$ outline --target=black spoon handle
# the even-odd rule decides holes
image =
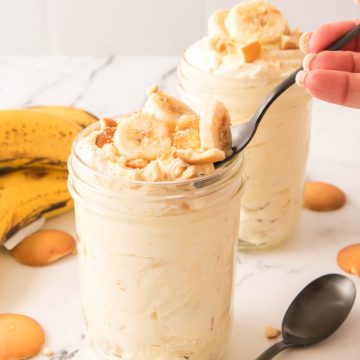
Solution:
[[[258,357],[254,360],[269,360],[282,351],[290,346],[291,345],[285,344],[285,343],[281,341],[273,345],[264,352]]]
[[[267,96],[265,100],[255,114],[254,119],[257,118],[256,125],[259,124],[265,113],[272,103],[284,92],[295,83],[296,76],[299,71],[303,70],[303,67],[300,67],[283,81]],[[334,51],[339,50],[356,36],[360,34],[360,24],[356,26],[342,37],[336,41],[324,50]]]
[[[359,24],[352,29],[352,30],[347,33],[342,37],[333,43],[333,44],[326,48],[326,50],[334,51],[339,50],[349,42],[356,36],[360,34],[360,24]]]

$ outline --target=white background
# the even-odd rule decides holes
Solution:
[[[91,55],[120,54],[178,54],[191,43],[205,34],[207,17],[216,9],[222,7],[230,7],[237,4],[240,0],[0,0],[0,55],[7,54],[87,54]],[[356,5],[352,0],[273,0],[274,4],[278,5],[289,19],[292,27],[300,27],[304,30],[309,30],[321,23],[352,18],[360,18],[360,5]]]

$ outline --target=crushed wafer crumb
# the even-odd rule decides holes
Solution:
[[[269,339],[274,339],[278,337],[281,333],[282,332],[278,329],[271,326],[267,325],[264,329],[265,336]]]
[[[158,92],[159,90],[158,84],[154,84],[150,86],[146,89],[147,94],[150,95],[150,94]]]
[[[42,350],[42,354],[45,356],[50,357],[54,355],[54,353],[50,348],[46,347]]]

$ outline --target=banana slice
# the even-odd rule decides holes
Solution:
[[[228,15],[225,21],[225,25],[230,36],[230,37],[243,44],[255,39],[259,40],[262,43],[272,43],[277,41],[287,28],[287,21],[281,12],[269,2],[264,0],[259,0],[257,1],[246,1],[234,7]]]
[[[130,160],[138,159],[153,160],[169,152],[171,147],[171,140],[168,128],[163,122],[152,116],[141,112],[137,112],[127,117],[119,123],[113,139],[114,146],[125,159]]]
[[[175,152],[175,156],[181,159],[185,162],[192,165],[205,164],[213,163],[224,160],[226,158],[226,154],[222,151],[214,148],[214,149],[205,150],[205,151],[189,149],[177,149]]]
[[[228,155],[231,153],[232,143],[230,126],[231,126],[229,113],[223,103],[214,99],[207,103],[200,118],[200,133],[201,147],[204,149],[217,149]]]
[[[171,131],[174,131],[178,118],[185,114],[188,115],[195,114],[187,105],[171,96],[163,91],[155,91],[150,94],[144,106],[143,111],[145,113],[153,116],[165,123]]]
[[[216,11],[209,17],[208,24],[208,34],[210,38],[222,39],[226,39],[230,36],[229,35],[225,26],[225,21],[230,11],[229,9],[220,9]]]
[[[198,116],[194,114],[195,115],[183,115],[177,120],[177,124],[175,130],[173,134],[173,146],[179,149],[185,149],[189,148],[194,149],[198,149],[201,147],[199,131],[199,120]]]

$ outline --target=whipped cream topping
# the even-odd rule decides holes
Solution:
[[[185,60],[191,65],[199,69],[225,77],[229,77],[242,80],[245,86],[262,86],[287,75],[301,65],[303,54],[298,48],[298,44],[301,33],[298,29],[291,30],[284,15],[267,0],[254,0],[244,2],[231,9],[218,9],[208,20],[208,35],[188,48],[185,53]],[[258,47],[248,47],[253,43],[258,43]]]
[[[143,109],[125,115],[102,119],[99,127],[79,140],[76,151],[85,163],[102,174],[134,180],[151,182],[189,179],[211,174],[215,169],[213,164],[226,158],[231,152],[231,138],[229,114],[223,104],[215,100],[208,103],[201,117],[194,113],[188,106],[164,92],[160,91],[155,87],[151,92]]]

